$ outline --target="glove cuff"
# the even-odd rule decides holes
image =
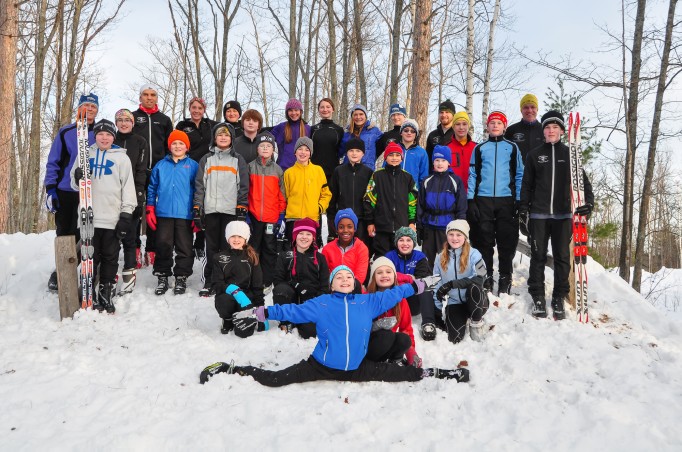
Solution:
[[[121,212],[119,218],[119,219],[128,221],[132,220],[133,216],[131,213]]]

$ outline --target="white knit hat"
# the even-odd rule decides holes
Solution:
[[[396,270],[394,263],[389,259],[383,256],[374,260],[371,266],[370,279],[368,280],[372,281],[374,276],[375,271],[380,267],[384,266],[388,266],[392,269],[395,274]]]
[[[251,234],[249,225],[243,221],[232,220],[226,227],[225,234],[226,240],[233,236],[239,236],[243,238],[248,242]]]
[[[446,227],[446,234],[452,230],[456,230],[462,232],[468,240],[470,231],[470,227],[467,221],[463,219],[458,219],[456,220],[450,221]]]

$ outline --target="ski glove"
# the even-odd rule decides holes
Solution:
[[[411,283],[415,291],[415,294],[420,294],[427,290],[432,288],[441,280],[441,276],[437,275],[433,275],[418,279],[416,279]]]
[[[204,230],[203,217],[204,215],[202,207],[198,205],[195,205],[193,209],[193,217],[194,225],[200,229],[200,230]]]
[[[417,355],[419,354],[414,353],[411,360],[408,357],[407,361],[409,365],[419,368],[422,368],[423,363],[422,359]]]
[[[530,237],[529,228],[529,216],[528,211],[523,211],[523,210],[519,212],[519,229],[521,233],[527,237]]]
[[[251,318],[255,319],[260,322],[265,322],[267,318],[267,312],[265,306],[261,306],[254,308],[241,311],[234,313],[232,317],[233,321],[239,320],[240,319]]]
[[[480,212],[477,205],[475,200],[473,199],[472,199],[468,201],[468,206],[467,213],[471,221],[476,223],[480,221]]]
[[[371,332],[382,330],[391,330],[395,326],[397,322],[397,318],[394,316],[390,316],[388,317],[383,317],[375,320],[372,324]]]
[[[589,216],[591,213],[593,209],[593,205],[590,203],[584,203],[586,204],[580,206],[575,209],[575,214],[582,216]]]
[[[239,221],[246,221],[247,215],[248,212],[246,207],[241,206],[237,206],[235,210],[236,215],[236,219]]]
[[[146,221],[148,226],[154,231],[157,229],[157,219],[155,213],[155,206],[147,206],[146,211]]]
[[[463,278],[459,279],[450,280],[439,287],[436,293],[436,298],[443,302],[447,299],[447,297],[449,292],[454,289],[463,289],[468,287],[473,284],[472,279],[468,278]]]
[[[122,240],[126,238],[130,228],[130,224],[132,220],[132,215],[127,213],[121,213],[118,221],[115,227],[115,233],[118,240]]]
[[[74,177],[76,182],[79,182],[82,178],[83,180],[84,173],[82,168],[78,167],[77,167],[74,172]]]
[[[59,209],[59,203],[56,186],[50,186],[46,188],[46,194],[47,194],[45,202],[45,206],[47,210],[51,213],[56,213]]]

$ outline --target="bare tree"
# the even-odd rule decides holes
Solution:
[[[414,38],[414,45],[412,61],[413,71],[413,80],[410,111],[410,116],[416,120],[421,130],[426,130],[428,115],[428,107],[431,87],[430,76],[431,65],[430,60],[431,38],[431,26],[432,4],[432,0],[416,0],[416,5],[413,34]]]
[[[490,26],[488,38],[488,47],[486,61],[486,68],[483,87],[482,124],[485,124],[489,109],[490,87],[492,75],[492,71],[494,52],[494,33],[500,14],[500,0],[496,0],[492,19],[490,22]]]

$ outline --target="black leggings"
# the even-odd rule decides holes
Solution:
[[[411,339],[407,334],[384,329],[380,329],[370,334],[367,351],[365,359],[376,362],[395,361],[402,358],[412,345]]]
[[[291,304],[300,304],[318,295],[317,292],[309,291],[304,295],[299,295],[291,285],[285,282],[280,283],[275,285],[273,291],[273,303],[278,305]],[[304,340],[312,337],[316,337],[316,324],[311,322],[309,323],[296,324],[299,334]],[[285,324],[288,322],[282,322],[279,324]]]
[[[357,369],[347,371],[330,368],[321,364],[311,356],[309,358],[282,370],[276,371],[263,369],[252,366],[236,366],[234,370],[236,374],[252,376],[260,384],[271,387],[279,387],[295,383],[323,380],[352,381],[356,382],[371,381],[397,382],[404,381],[418,381],[422,379],[423,370],[412,366],[402,366],[390,363],[376,363],[364,359]]]
[[[487,310],[489,305],[487,294],[478,286],[474,284],[467,289],[466,296],[466,303],[448,305],[445,310],[445,322],[448,335],[448,340],[454,343],[460,342],[465,336],[467,320],[470,319],[475,322],[480,321]]]

